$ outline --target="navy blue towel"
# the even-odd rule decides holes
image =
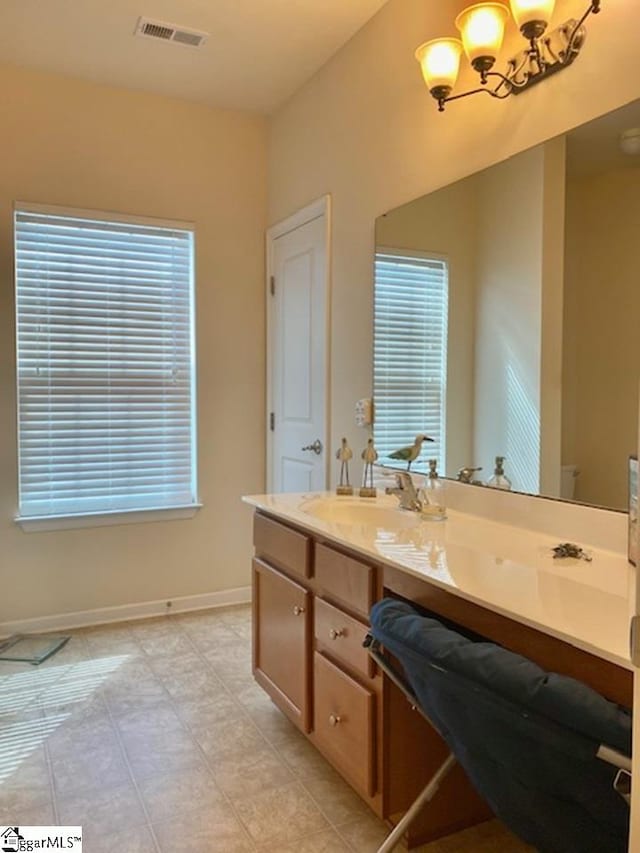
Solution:
[[[490,642],[478,642],[448,628],[436,619],[423,616],[407,603],[387,598],[373,606],[371,613],[372,634],[399,660],[422,707],[446,741],[479,793],[486,799],[497,816],[520,837],[543,853],[626,853],[629,825],[629,808],[612,786],[617,770],[594,756],[602,743],[629,756],[631,752],[631,715],[587,686],[571,678],[546,672],[529,660]]]

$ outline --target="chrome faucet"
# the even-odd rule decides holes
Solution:
[[[475,473],[482,470],[482,466],[478,467],[464,467],[459,470],[457,476],[457,480],[464,483],[478,485],[483,485],[480,481],[474,478]]]
[[[410,472],[395,472],[397,487],[387,487],[385,490],[386,494],[392,494],[399,498],[399,507],[402,509],[418,512],[422,511],[423,505],[411,477]]]

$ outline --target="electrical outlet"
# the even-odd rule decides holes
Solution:
[[[362,427],[371,426],[373,422],[373,402],[371,398],[364,398],[356,402],[355,415],[356,425]]]

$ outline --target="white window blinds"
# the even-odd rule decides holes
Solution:
[[[104,220],[98,215],[60,215],[24,207],[15,212],[20,517],[25,518],[189,506],[196,502],[194,366],[192,268],[193,232],[187,228],[163,227],[118,219]]]
[[[426,458],[438,458],[438,470],[445,474],[445,419],[447,352],[448,272],[446,261],[427,257],[415,252],[378,249],[375,259],[374,355],[375,442],[381,464],[399,465],[388,457],[393,450],[413,443],[416,434],[425,434],[436,440],[423,445],[420,465],[412,464],[412,470],[426,470]]]

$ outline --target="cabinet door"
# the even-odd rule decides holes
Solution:
[[[308,732],[310,728],[310,654],[311,624],[310,615],[311,595],[306,589],[259,560],[253,560],[254,597],[253,669],[256,680],[269,694],[273,700],[302,731]]]

